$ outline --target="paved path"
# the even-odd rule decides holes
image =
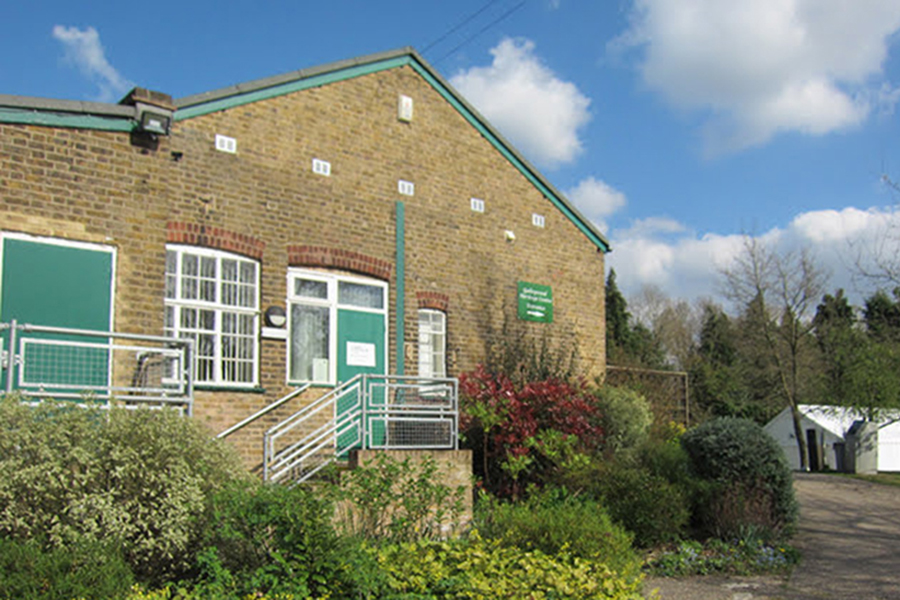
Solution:
[[[795,489],[802,508],[798,532],[794,542],[804,557],[789,579],[773,577],[696,577],[681,579],[654,578],[647,581],[645,590],[659,589],[661,600],[885,600],[900,599],[900,488],[873,484],[843,477],[811,474],[796,474]]]

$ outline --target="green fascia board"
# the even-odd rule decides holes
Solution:
[[[403,66],[409,63],[409,57],[397,57],[374,63],[357,65],[333,71],[326,72],[298,80],[263,88],[241,92],[239,85],[235,90],[235,95],[223,97],[210,101],[178,108],[174,115],[174,121],[180,121],[280,96],[358,77]]]
[[[333,67],[325,66],[313,71],[307,77],[301,71],[283,76],[251,82],[228,89],[210,93],[211,100],[204,100],[202,95],[176,101],[177,108],[173,120],[179,121],[237,107],[254,102],[400,67],[410,66],[422,77],[447,101],[518,170],[597,247],[604,253],[611,251],[609,243],[591,224],[522,157],[471,107],[410,48],[380,55],[369,59],[363,58]]]
[[[136,127],[136,122],[132,119],[116,118],[85,114],[50,112],[2,107],[0,111],[0,123],[22,124],[55,127],[74,128],[121,132],[130,132]]]

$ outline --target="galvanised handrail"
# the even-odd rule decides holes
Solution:
[[[234,433],[242,428],[281,406],[301,394],[311,387],[311,383],[305,383],[280,399],[270,404],[253,414],[216,435],[217,439],[223,439]]]
[[[264,436],[263,477],[265,481],[277,480],[293,469],[302,468],[305,461],[331,445],[336,447],[338,435],[337,402],[353,389],[358,390],[356,404],[347,407],[347,412],[355,413],[365,406],[360,397],[364,394],[363,375],[357,375],[269,429]],[[314,417],[326,411],[330,411],[330,415],[325,420],[325,424],[279,452],[275,450],[275,442],[281,437],[310,421]],[[273,470],[276,465],[280,468],[277,472]]]
[[[361,374],[344,383],[267,431],[264,437],[264,453],[263,476],[266,481],[280,481],[293,474],[293,483],[304,481],[329,464],[345,456],[352,449],[409,449],[413,448],[458,449],[458,380],[454,378],[425,378],[410,376]],[[297,440],[276,451],[276,441],[289,433],[311,423],[313,427]]]
[[[6,392],[17,390],[25,397],[81,398],[86,393],[98,393],[109,401],[117,394],[119,399],[131,404],[182,405],[186,414],[191,416],[193,409],[194,340],[184,338],[28,324],[12,321],[0,324],[0,331],[9,330],[8,348],[3,350],[3,366],[6,372]],[[65,379],[66,373],[58,367],[42,365],[28,369],[30,361],[36,358],[27,352],[31,348],[98,350],[106,354],[103,365],[87,363],[86,371],[77,371],[77,375],[84,376],[84,372],[105,377],[105,383],[87,382],[78,378]],[[130,385],[114,384],[114,372],[119,373],[115,378],[121,380],[123,364],[127,369],[129,358],[135,361]],[[155,385],[148,381],[148,365],[157,369],[154,373],[161,378]],[[31,338],[28,333],[48,334],[69,337],[65,339],[49,337]],[[41,366],[47,371],[46,380],[31,371]],[[94,339],[99,341],[81,341],[71,338]],[[156,362],[146,361],[147,357],[156,357]],[[129,340],[127,344],[117,340]]]

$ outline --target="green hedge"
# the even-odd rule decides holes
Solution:
[[[712,484],[700,504],[702,524],[714,535],[725,537],[744,535],[748,529],[755,529],[760,536],[789,534],[795,525],[798,509],[793,490],[792,473],[782,450],[774,439],[757,424],[747,419],[731,418],[719,418],[707,422],[687,432],[682,438],[682,443],[691,461],[692,469],[696,475]]]
[[[640,562],[632,547],[632,535],[613,522],[603,505],[589,498],[573,496],[560,489],[551,489],[530,495],[526,500],[513,503],[500,501],[484,494],[479,499],[476,509],[476,525],[480,533],[487,539],[496,540],[503,545],[528,550],[538,550],[548,555],[554,555],[563,551],[578,557],[596,559],[618,572],[631,572],[638,568]]]

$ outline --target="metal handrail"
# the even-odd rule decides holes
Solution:
[[[263,477],[267,481],[280,481],[290,474],[297,475],[295,483],[308,478],[353,448],[376,448],[411,447],[392,440],[391,424],[441,423],[446,435],[434,441],[428,440],[419,442],[421,448],[458,449],[458,381],[454,378],[425,378],[411,376],[360,374],[340,385],[312,403],[270,428],[264,435]],[[330,415],[297,440],[276,451],[276,442],[283,436],[329,411]],[[394,405],[405,390],[415,392]],[[338,413],[338,405],[343,399],[346,403]],[[375,434],[373,427],[380,428],[381,433]]]
[[[280,399],[270,404],[253,414],[216,435],[217,439],[223,439],[265,415],[281,406],[304,392],[311,387],[311,383],[305,383]]]
[[[55,398],[81,398],[86,393],[96,392],[110,403],[116,395],[127,403],[143,402],[161,405],[182,405],[185,415],[193,414],[194,340],[187,338],[178,338],[111,331],[30,324],[13,320],[0,324],[0,331],[9,331],[6,347],[2,349],[2,369],[6,376],[6,393],[17,389],[26,397],[51,396]],[[60,379],[55,370],[52,378],[42,374],[32,375],[26,370],[30,363],[29,347],[98,349],[107,353],[105,383]],[[112,373],[123,364],[119,355],[124,353],[133,354],[140,370],[143,366],[141,355],[151,355],[161,358],[160,366],[172,359],[177,367],[170,376],[163,375],[162,382],[138,381],[138,371],[132,373],[132,385],[117,384]],[[71,337],[76,339],[42,338],[30,337],[29,332]],[[131,343],[119,343],[120,339],[154,344],[150,346]],[[99,341],[77,341],[78,338],[94,338]],[[93,373],[98,368],[92,365]]]
[[[358,421],[361,411],[357,410],[344,413],[341,418],[330,425],[321,427],[312,435],[308,436],[302,440],[288,446],[278,453],[273,464],[269,466],[268,481],[275,481],[310,458],[317,455],[326,448],[334,446],[334,440],[344,434]],[[360,443],[363,438],[361,431],[350,446]],[[305,477],[310,476],[311,472],[305,472]]]
[[[311,417],[328,408],[335,410],[336,402],[351,390],[358,387],[360,400],[365,391],[365,385],[360,386],[360,382],[364,382],[364,375],[356,375],[309,405],[303,408],[272,427],[264,433],[263,480],[270,481],[281,476],[281,474],[295,467],[310,455],[302,451],[300,458],[295,460],[276,475],[271,474],[272,466],[288,451],[294,452],[300,443],[309,438],[313,434],[309,434],[299,442],[290,445],[280,452],[276,452],[274,446],[276,440],[283,435],[306,422]],[[334,434],[337,429],[326,427],[325,434]],[[322,448],[333,438],[329,435]],[[332,417],[332,422],[337,420]]]

